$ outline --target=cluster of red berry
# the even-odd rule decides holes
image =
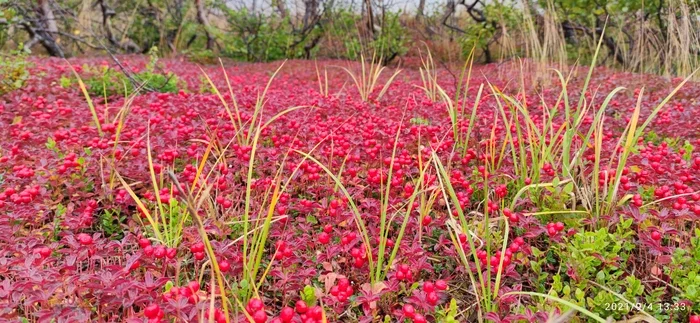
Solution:
[[[558,222],[554,223],[555,222],[551,222],[546,225],[547,232],[550,237],[552,237],[556,236],[559,232],[563,231],[565,227],[563,223],[562,222]]]
[[[517,237],[503,253],[499,250],[494,255],[489,258],[488,254],[485,250],[481,250],[477,251],[477,257],[480,261],[483,266],[490,265],[493,271],[499,268],[499,264],[503,261],[503,267],[506,267],[511,264],[513,255],[516,254],[525,243],[524,239],[521,237]]]
[[[342,278],[338,280],[337,285],[332,286],[330,290],[330,294],[335,297],[336,297],[338,301],[342,303],[346,301],[351,296],[354,294],[354,290],[350,283],[350,281],[346,278]]]
[[[409,282],[413,281],[413,275],[411,271],[409,266],[406,264],[400,264],[397,269],[397,271],[395,274],[395,278],[400,281],[405,281]]]
[[[162,258],[172,259],[177,256],[177,248],[166,248],[165,246],[161,245],[152,246],[151,241],[146,238],[140,238],[138,242],[140,247],[143,249],[143,254],[148,257],[153,256],[157,259],[164,259]]]
[[[248,302],[246,306],[246,311],[252,318],[253,322],[258,323],[263,323],[267,322],[268,317],[264,309],[264,303],[258,298],[251,298]]]
[[[349,251],[354,260],[353,262],[353,266],[357,268],[360,268],[364,266],[364,265],[367,261],[367,253],[363,251],[365,249],[363,245],[361,248],[353,248]]]

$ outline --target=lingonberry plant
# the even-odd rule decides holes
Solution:
[[[81,78],[90,76],[80,67],[103,64],[101,59],[32,59],[24,86],[0,97],[0,320],[37,322],[64,321],[99,322],[527,322],[643,320],[654,322],[700,322],[700,152],[698,83],[577,67],[566,73],[532,71],[527,62],[473,67],[470,57],[459,75],[437,67],[428,52],[419,68],[405,67],[401,72],[369,62],[352,63],[291,61],[283,64],[221,64],[201,67],[170,58],[158,61],[164,72],[176,74],[182,89],[174,94],[134,89],[127,97],[94,95]],[[146,69],[149,60],[134,56],[121,61],[135,71]],[[533,73],[550,76],[547,88],[527,82]],[[76,79],[77,87],[61,87],[61,79]],[[186,90],[203,86],[210,90],[200,94]]]

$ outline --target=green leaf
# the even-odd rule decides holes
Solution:
[[[57,217],[59,217],[65,214],[66,210],[66,207],[64,205],[60,204],[59,203],[56,207],[56,212],[55,210],[56,216]]]
[[[579,288],[576,288],[576,289],[574,293],[577,300],[582,303],[585,301],[585,292]]]
[[[60,81],[60,86],[63,88],[67,88],[71,86],[71,79],[64,76],[61,76]]]
[[[54,139],[50,137],[47,140],[46,145],[45,143],[46,148],[50,150],[55,152],[56,150],[56,143]]]
[[[563,287],[563,284],[562,284],[560,275],[554,275],[553,278],[552,289],[557,292],[558,292],[562,291]]]
[[[315,306],[317,301],[317,299],[315,294],[315,290],[312,286],[306,285],[300,295],[302,300],[310,307]]]
[[[306,221],[309,223],[314,224],[318,224],[318,220],[313,216],[311,215],[307,215],[306,217]]]
[[[601,270],[596,274],[596,278],[597,282],[601,283],[601,284],[605,283],[606,276],[605,272]]]
[[[165,292],[169,292],[172,287],[174,286],[173,282],[169,280],[170,281],[167,281],[164,287],[165,288]]]
[[[687,139],[684,144],[683,148],[685,151],[685,153],[683,155],[683,159],[687,162],[689,162],[692,158],[694,147]]]
[[[451,299],[448,312],[450,317],[453,319],[456,317],[457,313],[457,304],[455,298]]]
[[[563,191],[567,195],[572,193],[574,188],[573,182],[569,182],[564,186]]]
[[[630,218],[626,220],[621,220],[620,225],[620,226],[622,229],[626,229],[630,228],[633,222],[633,220],[634,219]]]
[[[633,297],[641,295],[644,293],[644,287],[641,282],[641,281],[633,276],[629,276],[624,280],[626,281],[627,289],[626,293],[628,297],[632,298]]]

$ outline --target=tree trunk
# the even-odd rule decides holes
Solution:
[[[65,55],[62,49],[55,41],[48,32],[40,31],[35,30],[28,22],[22,20],[21,24],[25,30],[30,36],[30,41],[27,42],[25,48],[29,49],[36,44],[39,43],[46,49],[47,53],[51,56],[64,58]]]
[[[132,41],[127,39],[123,42],[118,41],[114,35],[111,24],[111,18],[117,13],[109,7],[105,0],[99,0],[99,3],[102,14],[103,20],[103,27],[105,34],[105,36],[110,44],[127,52],[133,53],[141,51],[138,45]]]
[[[425,12],[424,14],[425,8],[426,0],[420,0],[418,5],[416,17],[420,19],[424,18]]]
[[[286,19],[288,15],[288,14],[284,0],[275,0],[274,3],[282,19]]]
[[[58,31],[58,29],[55,18],[49,0],[37,0],[41,11],[42,17],[42,21],[45,23],[47,31],[55,35]]]
[[[206,49],[212,49],[214,44],[214,39],[210,31],[211,29],[204,4],[203,0],[195,0],[195,4],[197,9],[197,19],[199,23],[203,26],[207,39]]]
[[[30,35],[31,39],[29,43],[31,45],[38,43],[41,43],[49,55],[63,58],[65,55],[62,49],[54,37],[58,34],[58,29],[55,17],[51,7],[50,0],[38,0],[37,2],[39,6],[39,28],[36,28],[26,21],[21,23],[25,30]]]
[[[374,37],[374,29],[375,25],[374,22],[374,18],[371,0],[364,0],[364,4],[366,8],[368,34],[370,37]]]

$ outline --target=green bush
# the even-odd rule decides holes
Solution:
[[[245,9],[241,10],[234,10],[224,6],[227,19],[233,30],[227,37],[226,45],[223,51],[224,56],[239,60],[261,62],[279,60],[287,57],[289,47],[292,42],[292,38],[291,34],[283,20],[272,17],[266,17],[252,13]]]
[[[406,45],[407,37],[407,31],[403,26],[399,20],[400,12],[397,13],[387,12],[384,18],[381,29],[375,39],[370,42],[370,47],[376,55],[384,59],[384,63],[388,63],[396,57],[404,55],[408,49]]]
[[[136,91],[136,88],[130,79],[119,71],[106,67],[102,69],[100,74],[83,80],[91,96],[109,97],[117,95],[120,96],[127,96]],[[143,85],[143,90],[164,93],[177,93],[179,90],[179,80],[177,76],[171,73],[164,74],[146,71],[131,75],[135,82]]]
[[[666,267],[666,274],[671,277],[671,285],[680,289],[681,293],[671,301],[676,302],[683,300],[689,300],[694,304],[693,311],[688,308],[688,312],[692,312],[697,313],[700,309],[700,229],[695,229],[695,237],[691,238],[691,245],[689,249],[677,248],[674,252],[671,265]]]
[[[201,50],[195,50],[183,52],[189,61],[198,64],[217,64],[217,56],[212,50],[205,49]]]
[[[621,220],[614,232],[605,228],[595,231],[584,231],[576,233],[566,242],[558,245],[548,251],[533,250],[533,255],[540,260],[530,264],[543,288],[540,292],[549,294],[582,306],[604,317],[619,319],[630,313],[639,311],[631,308],[618,294],[634,304],[655,304],[659,302],[659,294],[655,291],[645,294],[644,284],[625,266],[635,246],[633,242],[634,232],[631,228],[633,219]],[[560,266],[558,274],[549,277],[543,267]],[[651,314],[658,308],[643,308]],[[550,286],[547,290],[544,286]]]
[[[337,40],[339,44],[343,45],[341,50],[330,55],[336,58],[346,58],[351,60],[355,60],[359,59],[362,48],[356,26],[357,15],[347,10],[341,9],[331,14],[334,18],[332,21],[331,27],[329,30],[329,35],[333,40]]]
[[[90,95],[109,97],[116,95],[123,96],[128,96],[137,90],[133,82],[125,75],[119,71],[105,66],[95,75],[84,80]],[[151,59],[145,71],[133,74],[132,77],[135,82],[142,85],[144,90],[165,93],[178,93],[180,86],[180,82],[177,76],[172,73],[162,73],[156,72],[157,64],[157,48],[154,47],[150,53]],[[84,69],[89,70],[86,66]]]
[[[120,72],[114,69],[104,66],[97,72],[97,75],[84,79],[84,82],[91,96],[101,96],[108,97],[116,95],[124,96],[133,91],[133,86],[128,78],[126,77]],[[88,70],[85,66],[82,70]]]
[[[387,63],[397,57],[405,54],[408,50],[407,44],[408,38],[408,33],[405,27],[401,24],[400,20],[401,12],[387,12],[381,22],[381,28],[371,39],[362,39],[359,34],[356,26],[357,22],[363,20],[355,13],[341,9],[332,14],[334,18],[330,29],[329,36],[342,44],[342,50],[332,54],[337,58],[343,58],[351,60],[358,60],[363,52],[363,50],[366,57],[382,57],[383,63]]]
[[[463,28],[465,32],[461,37],[460,42],[463,56],[467,57],[473,48],[482,52],[486,56],[485,60],[489,62],[495,58],[491,52],[490,46],[495,36],[503,26],[507,29],[513,31],[520,30],[524,27],[522,13],[519,9],[515,9],[513,3],[505,2],[487,3],[483,9],[485,21],[470,23]]]
[[[29,76],[29,72],[27,69],[29,65],[26,59],[26,52],[20,49],[21,50],[14,51],[9,54],[0,54],[0,95],[3,95],[17,89],[21,88],[25,83]]]

